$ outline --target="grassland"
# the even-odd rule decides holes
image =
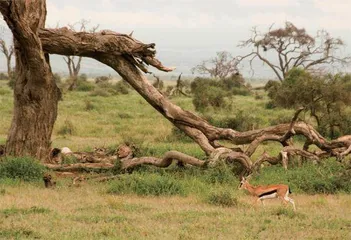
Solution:
[[[351,239],[351,215],[349,211],[351,200],[348,195],[300,195],[293,197],[297,203],[298,210],[295,214],[291,209],[282,207],[277,201],[268,202],[266,208],[252,207],[252,198],[241,194],[239,205],[232,207],[215,206],[204,203],[196,197],[192,196],[184,197],[175,196],[169,197],[142,197],[134,195],[114,195],[106,194],[106,184],[88,185],[78,188],[60,187],[56,189],[47,189],[35,185],[21,184],[11,187],[7,186],[0,199],[0,238],[5,239]]]
[[[351,196],[342,192],[333,195],[321,194],[307,195],[295,185],[296,190],[292,196],[297,205],[297,212],[293,212],[290,207],[283,207],[278,200],[268,201],[265,208],[253,204],[253,199],[243,192],[237,190],[238,180],[227,173],[195,170],[190,168],[187,172],[180,172],[174,165],[170,171],[156,170],[150,167],[122,177],[127,182],[133,179],[150,182],[154,181],[157,186],[176,186],[182,190],[169,195],[145,193],[145,189],[154,185],[137,185],[143,192],[124,192],[120,190],[122,180],[118,179],[109,183],[100,183],[89,181],[80,187],[71,187],[69,179],[57,179],[58,185],[55,189],[45,189],[41,182],[26,183],[12,180],[0,180],[0,239],[351,239]],[[59,115],[56,122],[52,139],[55,147],[69,146],[74,151],[90,150],[96,146],[115,147],[126,141],[132,142],[140,147],[143,154],[158,156],[169,150],[178,150],[200,158],[206,158],[200,148],[195,144],[183,137],[175,137],[171,124],[152,108],[135,91],[127,95],[91,96],[89,92],[65,92],[59,104]],[[246,112],[251,117],[259,119],[259,126],[263,127],[290,114],[290,111],[263,108],[268,100],[262,92],[262,99],[256,99],[252,96],[234,96],[233,101],[233,108],[214,113],[217,119],[235,115],[240,111]],[[4,81],[0,81],[0,143],[5,142],[7,132],[11,122],[13,102],[12,93]],[[221,203],[220,199],[209,201],[209,197],[219,190],[230,194],[223,197],[233,201],[228,206],[216,204]],[[183,108],[194,111],[190,98],[173,98],[174,102]],[[265,150],[275,153],[280,149],[274,144],[267,144],[260,147],[258,154]],[[255,179],[256,183],[265,182],[276,176],[262,174],[262,179]],[[279,173],[279,179],[284,182],[284,174]]]

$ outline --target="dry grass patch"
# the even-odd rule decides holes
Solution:
[[[314,196],[300,195],[294,196],[298,209],[296,213],[288,207],[283,207],[278,200],[267,201],[267,207],[252,206],[252,197],[240,195],[238,197],[239,205],[234,207],[221,207],[204,203],[196,196],[180,197],[139,197],[135,195],[106,195],[107,185],[90,183],[79,188],[72,188],[64,184],[55,189],[46,189],[41,186],[30,184],[20,184],[16,186],[1,186],[5,191],[0,200],[0,238],[11,239],[99,239],[234,239],[261,239],[265,238],[272,239],[350,239],[351,217],[348,210],[351,203],[350,195],[318,195]]]

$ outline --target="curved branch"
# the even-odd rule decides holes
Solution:
[[[189,164],[195,166],[204,166],[205,162],[196,158],[177,151],[168,151],[170,152],[166,152],[163,158],[149,157],[145,157],[135,158],[129,159],[129,158],[120,160],[122,164],[121,168],[124,170],[131,169],[137,166],[145,164],[151,165],[164,168],[169,166],[170,165],[171,165],[174,160],[179,162],[183,164]]]

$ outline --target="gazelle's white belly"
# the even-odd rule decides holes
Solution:
[[[279,197],[278,196],[276,192],[273,193],[268,195],[265,195],[258,198],[262,200],[265,199],[271,199]]]

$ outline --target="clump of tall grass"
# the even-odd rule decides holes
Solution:
[[[39,161],[29,157],[4,157],[0,163],[0,178],[4,179],[8,178],[13,179],[17,179],[25,181],[33,181],[40,180],[42,177],[45,170],[44,166],[39,163]]]
[[[303,192],[309,194],[316,194],[320,193],[329,194],[334,194],[338,192],[342,192],[351,193],[351,172],[346,165],[331,159],[327,159],[317,165],[310,162],[305,163],[300,167],[292,167],[286,171],[280,166],[272,166],[263,168],[259,177],[254,178],[252,182],[262,184],[281,183],[288,184],[293,192]]]
[[[76,129],[73,124],[71,120],[66,119],[64,122],[64,124],[58,129],[57,134],[62,135],[72,135],[74,134]]]
[[[143,174],[145,175],[137,174],[133,174],[129,175],[125,175],[116,181],[111,183],[108,189],[108,193],[115,194],[135,194],[145,196],[164,196],[179,195],[184,196],[187,194],[185,190],[183,185],[175,179],[155,174]]]
[[[207,203],[218,206],[227,207],[237,206],[238,205],[238,201],[236,197],[229,191],[223,190],[214,190],[216,191],[212,191],[206,196],[205,201]]]

